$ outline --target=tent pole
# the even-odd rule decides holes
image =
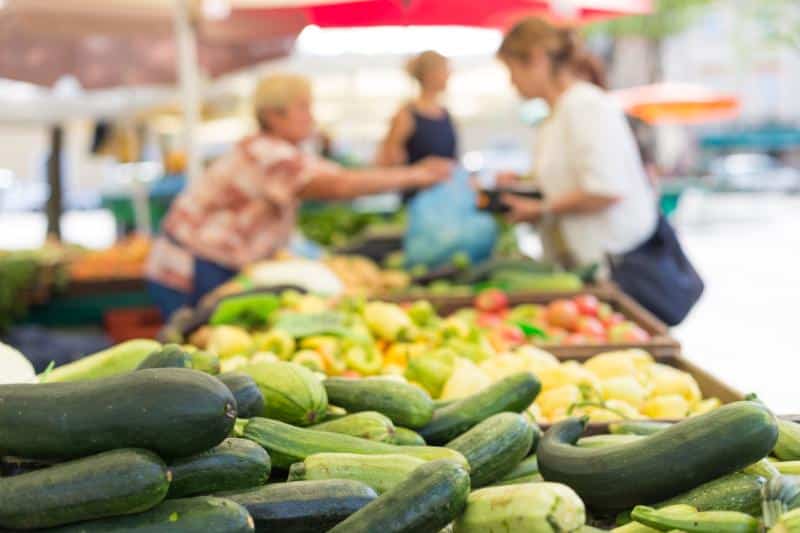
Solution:
[[[186,172],[187,184],[199,178],[202,170],[197,140],[197,127],[199,123],[200,110],[199,83],[199,68],[193,13],[191,0],[175,0],[175,36],[178,54],[178,76],[180,83],[181,103],[183,107],[184,121],[184,146],[186,151],[187,163]]]
[[[64,129],[61,124],[55,124],[50,129],[50,152],[48,156],[46,166],[49,191],[46,203],[47,236],[53,236],[60,239],[61,235],[61,216],[63,209],[62,195],[63,191],[62,160],[62,156]]]

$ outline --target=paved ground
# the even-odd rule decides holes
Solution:
[[[704,196],[698,193],[684,198],[677,216],[677,224],[690,256],[707,281],[707,291],[699,305],[685,323],[674,332],[684,344],[685,355],[743,392],[756,392],[776,410],[783,413],[800,413],[800,247],[800,197],[745,195]],[[72,213],[65,225],[67,236],[89,246],[106,246],[114,236],[110,218],[105,213]],[[43,220],[35,215],[0,214],[0,248],[23,246],[42,238],[44,227]]]

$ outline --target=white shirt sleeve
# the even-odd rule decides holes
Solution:
[[[632,156],[638,158],[638,153],[629,153],[636,150],[635,143],[622,111],[605,98],[582,99],[571,103],[570,107],[566,109],[569,133],[572,138],[571,155],[580,187],[586,192],[603,196],[620,197],[625,193],[630,171],[630,160]]]

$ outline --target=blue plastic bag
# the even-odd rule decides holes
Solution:
[[[464,169],[458,168],[450,180],[420,192],[411,201],[408,208],[408,225],[404,240],[404,247],[407,265],[413,266],[421,264],[433,268],[450,262],[455,254],[466,253],[473,263],[483,261],[491,255],[498,233],[495,221],[491,215],[478,210],[476,206],[476,193],[469,183],[469,175]]]

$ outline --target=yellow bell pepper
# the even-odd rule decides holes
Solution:
[[[702,399],[702,395],[698,384],[690,374],[669,366],[661,364],[655,364],[650,367],[649,374],[652,387],[652,395],[655,396],[678,394],[684,397],[689,405],[694,405]]]
[[[513,374],[520,372],[525,371],[525,361],[515,355],[510,353],[498,355],[481,363],[479,366],[493,382]]]
[[[685,418],[689,413],[690,406],[685,397],[679,394],[671,394],[652,397],[644,405],[641,412],[650,418],[659,419],[675,420]]]
[[[467,339],[472,334],[472,328],[469,322],[458,317],[452,316],[443,320],[439,326],[439,330],[442,334],[444,338],[451,338],[453,337],[463,339]]]
[[[536,398],[535,403],[539,408],[544,416],[552,418],[556,414],[562,411],[565,412],[573,405],[583,400],[583,395],[579,387],[574,384],[565,384],[565,385],[547,390],[543,392]]]
[[[416,325],[422,327],[427,326],[439,318],[432,304],[426,300],[420,300],[414,302],[407,310],[407,314]]]
[[[231,372],[250,364],[250,361],[247,356],[241,355],[229,357],[221,360],[220,365],[220,371],[224,373],[225,372]]]
[[[546,368],[541,370],[538,375],[541,382],[543,390],[557,388],[568,384],[579,385],[583,385],[597,390],[599,382],[595,375],[583,367],[577,361],[568,361],[555,368]]]
[[[256,350],[261,351],[266,351],[274,353],[282,360],[289,360],[296,349],[296,345],[294,337],[287,332],[279,329],[272,329],[265,332],[257,332],[253,334],[253,340]]]
[[[237,326],[225,325],[213,327],[208,339],[207,350],[215,353],[221,358],[231,357],[237,355],[248,355],[255,349],[253,339],[245,329]]]
[[[618,399],[611,399],[604,402],[606,408],[619,414],[624,418],[633,420],[637,420],[645,418],[638,409],[626,401]]]
[[[646,379],[646,371],[653,363],[653,359],[647,352],[637,349],[630,349],[603,353],[596,355],[589,359],[584,363],[584,367],[601,379],[624,376],[632,376],[641,381]]]
[[[694,416],[707,413],[721,406],[721,401],[717,398],[713,397],[701,401],[697,403],[691,408],[690,412],[690,416]]]
[[[416,328],[409,316],[398,305],[384,302],[370,302],[365,305],[364,312],[364,319],[369,329],[373,334],[382,339],[387,341],[394,342],[400,340],[413,340],[416,332]]]
[[[523,368],[537,375],[543,370],[557,368],[560,364],[559,360],[554,356],[548,352],[539,348],[529,345],[524,345],[515,349],[513,354],[523,362]]]
[[[611,409],[603,408],[605,407],[592,405],[590,406],[575,407],[571,412],[568,412],[569,416],[588,416],[590,421],[596,423],[604,423],[617,421],[625,419],[620,414]]]
[[[614,399],[624,401],[637,409],[641,408],[649,395],[648,389],[632,376],[619,376],[602,380],[599,385],[599,390],[603,400],[610,400]]]
[[[355,344],[344,349],[344,360],[348,367],[356,371],[365,376],[378,374],[381,369],[383,364],[383,357],[380,351],[371,345],[368,346]]]
[[[325,364],[321,355],[321,354],[316,351],[309,349],[304,349],[296,352],[291,359],[292,362],[304,366],[313,372],[325,372]]]
[[[453,372],[443,387],[440,398],[446,400],[466,397],[476,393],[491,385],[491,379],[474,363],[467,359],[459,357],[456,360]]]
[[[341,347],[341,342],[339,338],[331,335],[318,335],[316,336],[308,337],[301,340],[300,344],[300,348],[313,350],[322,353],[326,353],[330,355],[337,355]]]
[[[249,357],[249,363],[252,364],[262,362],[276,362],[280,360],[274,353],[270,352],[256,352]]]

